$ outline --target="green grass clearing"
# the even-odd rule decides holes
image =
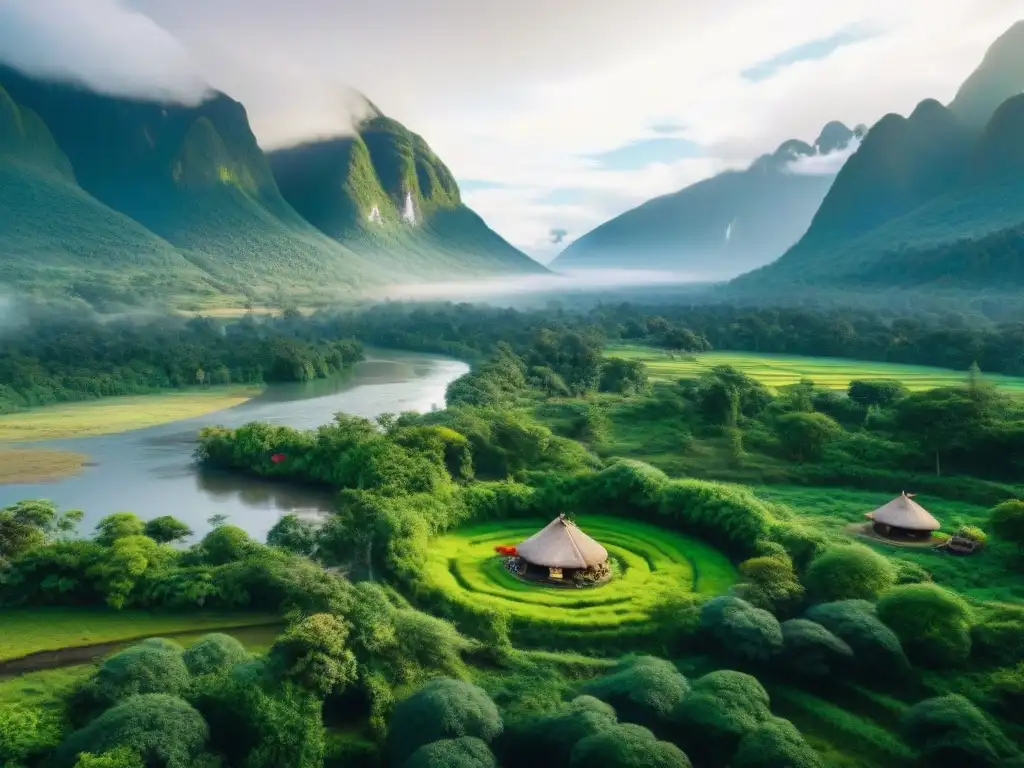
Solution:
[[[117,433],[198,417],[244,403],[261,392],[257,387],[227,387],[165,392],[149,395],[104,398],[99,400],[55,405],[0,416],[0,441],[26,442]]]
[[[215,612],[199,612],[175,614],[161,614],[138,611],[67,609],[49,609],[11,610],[0,611],[0,661],[16,658],[43,651],[54,651],[97,644],[121,642],[168,634],[196,633],[200,635],[211,631],[250,626],[280,624],[281,618],[267,614]]]
[[[938,551],[894,547],[868,539],[852,537],[894,560],[915,563],[929,572],[935,582],[954,589],[972,600],[1017,603],[1024,601],[1024,580],[1019,569],[1018,558],[1013,548],[990,538],[988,546],[979,553],[964,558]],[[784,504],[792,509],[801,523],[832,533],[843,534],[846,524],[864,522],[864,515],[891,500],[895,494],[830,487],[772,485],[751,487],[755,494],[763,499]],[[918,493],[914,498],[940,520],[943,532],[952,533],[962,522],[987,530],[989,510],[983,507]]]
[[[723,554],[701,542],[640,522],[607,516],[582,516],[577,520],[582,529],[605,546],[613,562],[614,577],[604,585],[582,589],[546,587],[521,581],[506,570],[502,558],[493,551],[497,544],[515,545],[541,528],[547,521],[538,519],[496,522],[464,528],[434,540],[427,556],[423,585],[439,593],[448,601],[472,608],[490,607],[507,613],[515,623],[540,624],[577,631],[615,630],[623,625],[647,625],[659,603],[721,593],[735,581],[735,569]]]
[[[97,665],[93,663],[78,663],[67,666],[24,673],[0,678],[0,706],[17,704],[31,707],[58,708],[68,693],[93,673]],[[223,631],[241,642],[250,653],[261,655],[266,653],[280,632],[280,625],[229,629]],[[208,630],[184,635],[175,635],[174,641],[187,648],[206,635]],[[132,645],[126,641],[125,646]]]
[[[729,365],[773,389],[796,383],[805,378],[820,386],[844,391],[852,380],[862,379],[899,381],[912,391],[959,385],[966,382],[967,372],[933,367],[821,357],[717,351],[693,355],[669,352],[651,347],[635,345],[611,345],[604,352],[609,356],[642,361],[647,367],[650,377],[656,381],[675,381],[685,378],[693,378],[715,366]],[[1014,377],[996,374],[985,374],[985,380],[1002,389],[1018,394],[1024,394],[1024,377]]]

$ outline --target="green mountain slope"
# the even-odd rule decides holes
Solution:
[[[71,164],[38,114],[18,105],[0,85],[0,281],[6,285],[50,298],[79,298],[95,304],[132,303],[157,296],[216,296],[221,287],[164,241],[133,220],[100,203],[78,186]]]
[[[1024,92],[1024,21],[1020,21],[1012,27],[989,48],[981,64],[962,85],[950,105],[951,111],[967,124],[980,127],[986,124],[1000,104],[1009,98]]]
[[[962,126],[950,112],[930,101],[907,120],[890,115],[877,124],[842,171],[804,238],[778,261],[734,280],[733,287],[754,289],[778,285],[892,285],[910,287],[933,284],[961,287],[1014,284],[1022,268],[1016,264],[1024,218],[1024,98],[1022,94],[1003,103],[980,133]]]
[[[452,173],[421,138],[394,120],[378,115],[362,122],[354,135],[312,142],[273,152],[268,155],[273,173],[286,200],[317,229],[356,252],[372,256],[375,261],[386,260],[408,276],[438,279],[449,279],[494,274],[540,272],[547,270],[503,240],[461,201],[460,191]]]
[[[570,244],[552,263],[553,269],[619,268],[673,270],[701,279],[722,279],[764,264],[776,257],[801,237],[833,182],[835,172],[795,173],[793,161],[843,151],[863,130],[852,131],[838,121],[826,124],[814,146],[795,140],[785,142],[774,153],[760,157],[747,170],[722,173],[671,194],[656,198],[607,222]]]
[[[192,263],[222,283],[253,295],[300,292],[316,285],[326,291],[347,291],[388,280],[387,270],[339,246],[307,223],[282,199],[267,162],[252,133],[243,106],[220,93],[194,107],[113,98],[62,84],[41,82],[4,69],[0,74],[14,98],[38,112],[71,162],[81,187],[106,205],[126,215],[175,246]]]

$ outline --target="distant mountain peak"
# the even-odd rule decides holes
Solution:
[[[1012,26],[989,47],[980,65],[963,83],[949,106],[965,123],[978,127],[984,126],[1001,104],[1009,98],[1024,92],[1024,19]]]
[[[815,147],[820,154],[827,154],[845,148],[855,136],[855,132],[850,130],[845,124],[839,121],[830,121],[824,126],[815,142]]]
[[[948,117],[953,117],[953,113],[944,106],[938,100],[931,98],[923,100],[918,104],[910,115],[909,120],[913,121],[939,119],[944,119]]]

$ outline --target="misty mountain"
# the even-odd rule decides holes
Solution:
[[[169,292],[156,287],[175,284],[175,298],[225,293],[259,299],[346,294],[385,284],[419,279],[452,280],[470,274],[491,275],[542,269],[491,231],[476,214],[462,206],[453,177],[422,140],[386,118],[374,118],[366,128],[362,145],[370,162],[355,161],[352,184],[379,196],[379,207],[391,225],[407,191],[418,222],[375,239],[333,238],[308,222],[283,197],[268,160],[253,135],[243,105],[220,93],[197,105],[164,104],[99,94],[71,84],[42,81],[0,66],[0,80],[17,112],[5,107],[5,122],[13,127],[29,119],[38,138],[14,144],[14,127],[2,134],[5,158],[17,157],[18,185],[6,177],[0,194],[17,199],[1,215],[17,217],[17,225],[0,231],[0,244],[14,257],[3,267],[14,283],[24,285],[29,270],[39,275],[38,253],[74,274],[46,272],[65,292],[85,296],[68,285],[88,283],[88,296],[128,302],[141,295],[167,297]],[[44,174],[49,193],[23,194],[29,159],[42,153],[52,167]],[[114,272],[94,274],[96,264],[77,257],[84,252],[99,252]],[[58,204],[57,183],[64,195],[73,194],[79,205]],[[38,161],[30,177],[34,185],[42,184]],[[137,276],[129,286],[128,271]]]
[[[934,283],[964,288],[984,284],[1004,287],[1024,277],[1019,261],[1024,220],[1024,94],[1005,101],[981,130],[965,125],[952,111],[931,100],[922,102],[909,118],[887,114],[873,128],[839,174],[805,236],[778,261],[734,280],[733,287],[759,289],[774,285],[893,285],[911,287]]]
[[[608,221],[569,245],[550,265],[555,269],[617,268],[624,269],[660,269],[687,273],[702,279],[723,279],[770,262],[801,237],[830,187],[844,155],[866,130],[861,126],[853,130],[838,122],[827,123],[813,145],[797,140],[786,141],[775,152],[758,158],[747,170],[726,172],[647,202]]]
[[[961,86],[949,107],[963,122],[980,128],[986,124],[1000,104],[1013,96],[1024,93],[1024,20],[1013,26],[990,46],[980,65]]]
[[[438,273],[478,276],[509,272],[542,272],[546,269],[510,245],[462,203],[460,191],[452,173],[422,138],[399,123],[378,113],[360,122],[353,134],[307,143],[269,153],[270,165],[286,201],[317,229],[356,252],[373,254],[384,250],[404,271],[427,262]]]
[[[71,163],[41,118],[34,112],[18,104],[0,86],[0,255],[0,282],[40,295],[65,295],[97,303],[145,295],[216,295],[220,290],[203,271],[192,264],[169,243],[153,234],[139,223],[99,202],[79,186]]]

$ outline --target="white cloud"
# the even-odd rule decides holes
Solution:
[[[787,164],[786,168],[787,172],[799,175],[830,175],[837,174],[848,159],[856,152],[860,145],[860,139],[854,137],[845,147],[825,154],[803,155],[796,158]]]
[[[346,123],[345,86],[353,86],[425,138],[459,178],[499,182],[507,188],[466,193],[467,199],[499,233],[540,257],[551,255],[550,229],[567,229],[566,243],[621,210],[726,168],[744,164],[789,138],[812,140],[826,121],[871,124],[888,111],[908,112],[925,96],[948,101],[994,39],[1024,12],[1019,0],[945,0],[937,13],[935,0],[860,0],[856,3],[825,3],[806,0],[722,0],[712,3],[649,0],[641,6],[621,0],[435,0],[391,0],[383,5],[349,0],[123,0],[179,40],[207,79],[245,104],[260,142],[267,147],[343,130]],[[142,56],[141,47],[169,52],[170,73],[185,71],[175,48],[161,38],[136,33],[143,45],[132,45],[125,27],[105,12],[118,6],[111,0],[0,0],[0,9],[62,8],[64,13],[37,13],[31,17],[59,33],[29,36],[38,51],[86,45],[107,50],[110,57],[91,76],[123,79],[134,68],[144,82],[162,58]],[[707,156],[630,171],[610,172],[585,157],[658,135],[664,125],[680,126],[680,135],[705,147]],[[823,60],[791,64],[766,81],[750,82],[741,72],[798,44],[829,37],[853,24],[877,30],[879,35],[839,49]],[[545,202],[549,191],[568,188],[585,191],[570,205]],[[83,41],[69,38],[67,29],[81,28]]]
[[[131,10],[117,0],[0,0],[0,60],[27,72],[56,79],[68,79],[111,94],[130,96],[158,96],[164,99],[192,103],[200,101],[209,89],[198,68],[178,41],[144,14]]]

